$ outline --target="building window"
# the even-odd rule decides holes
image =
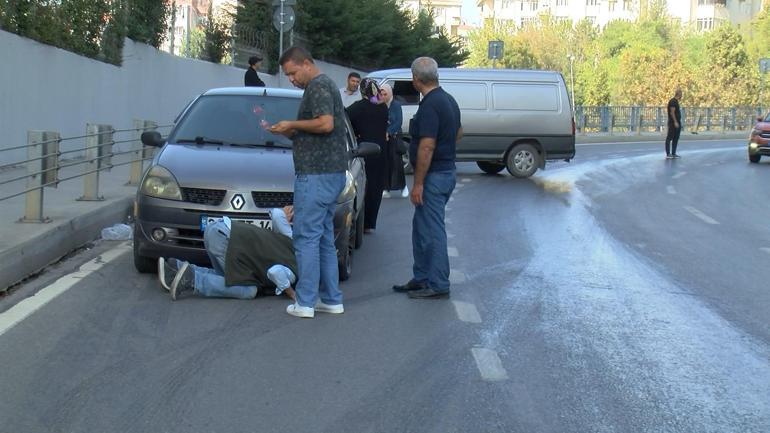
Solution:
[[[521,26],[523,27],[531,25],[535,23],[536,17],[522,17],[521,20]]]
[[[608,3],[608,11],[610,12],[614,12],[617,1],[618,0],[609,0]]]
[[[626,11],[631,11],[632,5],[632,0],[624,0],[623,5],[623,10]]]
[[[520,10],[523,11],[536,11],[538,8],[538,0],[522,0],[520,4]]]
[[[586,5],[589,6],[597,6],[598,4],[598,0],[586,0]]]
[[[585,18],[589,23],[594,24],[596,23],[597,16],[586,16]]]
[[[697,29],[700,31],[708,31],[713,29],[715,24],[714,19],[712,18],[700,18],[698,19],[697,20]]]
[[[556,6],[567,6],[568,0],[556,0]]]
[[[500,3],[502,3],[501,7],[504,9],[511,8],[513,4],[513,0],[504,0]]]

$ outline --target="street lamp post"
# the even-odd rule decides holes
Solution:
[[[574,84],[574,79],[573,64],[575,59],[575,55],[569,55],[570,67],[570,78],[571,86],[570,84],[571,89],[572,103],[573,116],[575,112],[575,105]]]

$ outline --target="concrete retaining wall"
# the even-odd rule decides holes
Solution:
[[[123,56],[123,65],[119,67],[94,60],[0,30],[0,51],[3,55],[0,70],[0,149],[26,144],[27,130],[51,130],[60,132],[63,138],[84,135],[86,122],[109,124],[119,129],[132,127],[132,118],[154,120],[161,124],[170,124],[187,102],[209,88],[243,85],[244,70],[228,66],[174,56],[146,45],[126,39]],[[337,82],[340,87],[344,86],[349,69],[319,62],[319,67]],[[26,150],[0,152],[0,165],[26,159]],[[286,78],[260,74],[268,86],[291,87]],[[61,150],[68,150],[83,143],[64,142]]]

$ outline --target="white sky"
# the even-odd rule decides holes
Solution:
[[[480,24],[480,13],[479,9],[476,5],[476,0],[463,0],[462,7],[462,19],[468,24]]]

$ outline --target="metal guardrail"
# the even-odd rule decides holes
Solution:
[[[575,110],[575,117],[577,132],[584,134],[590,132],[607,133],[611,134],[620,131],[640,134],[644,132],[662,132],[666,130],[668,121],[666,107],[614,106],[577,106]],[[760,107],[738,107],[732,108],[710,107],[681,107],[683,130],[696,132],[705,131],[750,131],[758,118],[768,112]]]
[[[144,161],[152,159],[155,148],[142,145],[140,137],[143,132],[172,127],[174,125],[159,125],[155,122],[144,120],[134,120],[133,128],[115,129],[110,125],[96,124],[86,124],[86,135],[62,138],[57,131],[28,131],[27,144],[0,149],[0,153],[13,150],[27,149],[27,159],[0,165],[0,170],[26,164],[27,174],[0,181],[0,185],[27,180],[26,185],[22,190],[0,197],[0,202],[22,195],[26,196],[25,212],[18,222],[40,223],[51,222],[43,215],[44,201],[44,191],[46,187],[56,188],[59,183],[83,177],[84,181],[83,194],[77,201],[99,201],[104,199],[99,193],[99,177],[101,172],[108,171],[117,166],[131,165],[129,177],[127,185],[138,185],[144,170]],[[60,179],[59,173],[61,169],[84,164],[83,172]],[[62,142],[72,142],[83,139],[85,145],[81,148],[64,151],[59,150]],[[131,143],[131,150],[113,152],[113,144]],[[61,156],[83,152],[84,158],[78,161],[68,161]],[[135,157],[125,162],[113,163],[111,157],[131,154]],[[132,134],[129,138],[116,140],[115,135]]]

